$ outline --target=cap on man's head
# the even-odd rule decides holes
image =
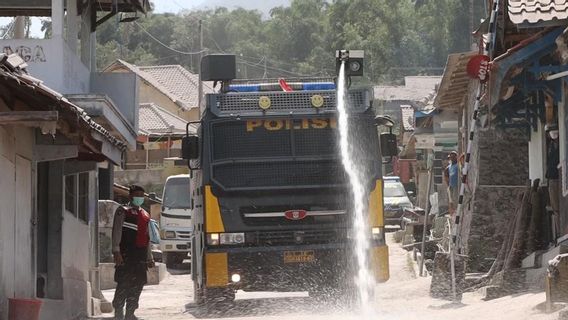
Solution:
[[[558,125],[556,123],[552,123],[550,124],[546,124],[545,126],[545,130],[546,132],[556,130],[558,130]]]
[[[448,154],[448,158],[452,156],[450,155],[456,155],[457,157],[457,152],[456,151],[452,151]]]
[[[131,193],[131,194],[138,191],[145,192],[144,188],[138,185],[131,185],[129,188],[129,193]]]

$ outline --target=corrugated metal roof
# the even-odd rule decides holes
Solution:
[[[183,119],[168,111],[153,103],[140,104],[139,111],[139,135],[148,136],[153,136],[157,135],[162,136],[180,136],[186,134],[186,126],[187,122]],[[194,125],[190,125],[190,133],[195,133],[196,129]]]
[[[471,80],[467,73],[467,64],[472,56],[478,53],[472,50],[471,52],[452,54],[448,55],[448,59],[445,68],[443,77],[439,87],[438,92],[434,100],[434,106],[438,108],[462,108],[464,105],[465,99],[468,93]]]
[[[528,27],[540,27],[544,25],[548,26],[557,25],[565,25],[568,18],[568,0],[508,0],[508,7],[509,17],[512,22],[518,25],[524,25]]]

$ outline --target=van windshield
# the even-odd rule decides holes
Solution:
[[[176,179],[172,179],[168,180],[165,186],[163,200],[163,206],[167,208],[174,209],[183,209],[190,208],[190,200],[189,183],[189,179],[181,178]]]
[[[387,197],[403,197],[407,196],[406,192],[403,185],[401,183],[397,182],[385,182],[384,185],[384,196]]]

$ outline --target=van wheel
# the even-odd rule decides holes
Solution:
[[[165,251],[162,255],[163,264],[164,263],[165,263],[167,268],[174,268],[177,262],[176,259],[175,253],[165,253]]]

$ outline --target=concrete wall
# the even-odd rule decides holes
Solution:
[[[33,129],[9,126],[0,126],[0,170],[2,177],[0,181],[0,228],[0,319],[7,319],[8,298],[30,298],[35,297],[35,283],[34,270],[35,266],[34,237],[32,223],[33,175],[34,171],[32,165],[32,147],[34,142]],[[0,110],[4,111],[1,105]]]
[[[114,103],[119,108],[120,112],[128,121],[136,132],[138,132],[138,115],[139,107],[138,97],[139,83],[138,78],[135,74],[129,73],[93,73],[91,76],[91,93],[106,94]]]
[[[89,279],[89,259],[90,237],[91,237],[89,225],[67,212],[63,215],[62,232],[64,250],[62,250],[62,270],[64,293],[64,297],[67,314],[67,319],[71,319],[88,316],[88,312],[91,294]]]
[[[158,169],[126,170],[117,170],[114,172],[115,182],[122,185],[126,185],[135,184],[140,185],[145,188],[146,192],[155,192],[161,197],[163,187],[165,183],[166,178],[172,175],[183,174],[188,174],[188,167],[176,167],[165,163],[165,167]]]

